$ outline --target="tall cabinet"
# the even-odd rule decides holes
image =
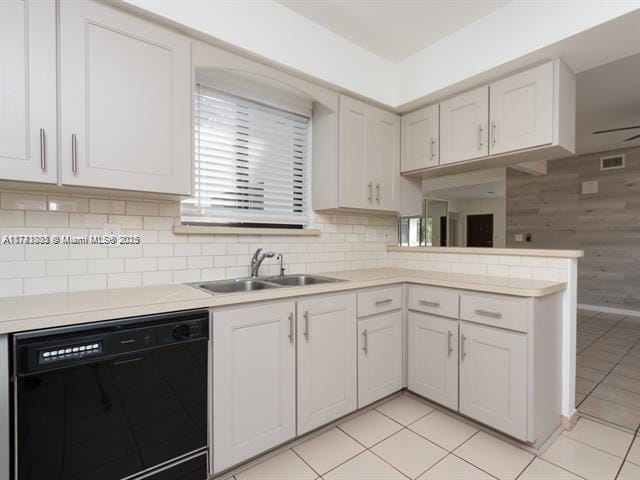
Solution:
[[[192,179],[192,147],[190,42],[188,38],[153,23],[99,2],[60,2],[60,105],[61,177],[64,184],[181,194],[190,194]]]
[[[56,83],[56,17],[55,0],[3,0],[0,4],[0,63],[2,67],[2,79],[0,83],[0,170],[0,178],[10,180],[56,183],[57,178]]]

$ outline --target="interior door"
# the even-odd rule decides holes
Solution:
[[[460,412],[516,438],[527,440],[527,412],[528,407],[527,382],[528,378],[527,361],[527,339],[525,334],[472,324],[460,323]]]
[[[341,207],[370,209],[374,206],[373,199],[373,190],[377,173],[373,170],[375,166],[370,157],[372,153],[372,107],[364,103],[345,96],[340,96],[339,132],[339,152],[340,158],[339,181],[340,189],[339,194]]]
[[[493,214],[474,214],[466,216],[467,222],[467,247],[493,247]]]
[[[490,154],[496,154],[548,144],[553,141],[553,62],[549,62],[521,73],[506,78],[490,85],[490,111],[491,117],[490,130]]]
[[[458,410],[458,357],[457,353],[458,333],[458,321],[447,319],[427,314],[408,312],[408,385],[410,390],[454,410]]]
[[[297,352],[298,364],[298,435],[302,434],[354,411],[357,407],[356,326],[356,301],[355,294],[328,295],[298,301],[298,326],[297,330],[298,346]]]
[[[0,4],[0,64],[3,68],[0,85],[0,179],[52,183],[57,182],[56,67],[56,2],[52,0],[3,0]]]
[[[60,2],[60,39],[61,171],[64,184],[190,195],[192,179],[192,116],[190,42],[188,38],[100,2],[66,2]]]
[[[359,345],[358,352],[358,407],[361,408],[401,389],[403,384],[402,319],[402,311],[397,311],[378,315],[358,321],[358,330]]]
[[[288,440],[295,436],[295,361],[294,302],[279,302],[244,308],[233,308],[214,313],[213,330],[213,431],[214,471],[219,472]]]
[[[402,116],[401,122],[402,144],[401,172],[407,172],[427,168],[439,165],[439,134],[439,105],[437,104]]]
[[[489,152],[488,145],[489,93],[489,88],[485,86],[457,96],[445,101],[440,104],[440,164],[443,165],[487,156]]]
[[[392,113],[376,109],[373,116],[374,123],[373,130],[374,152],[369,158],[375,163],[373,167],[376,179],[374,187],[374,209],[385,211],[398,211],[400,206],[399,181],[400,159],[400,117]]]

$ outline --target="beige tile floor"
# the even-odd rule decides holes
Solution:
[[[640,438],[626,431],[586,418],[580,418],[573,431],[561,433],[541,455],[535,455],[519,446],[478,428],[414,396],[403,394],[303,442],[262,460],[228,478],[238,480],[407,480],[487,480],[492,479],[545,480],[640,480]]]
[[[640,424],[640,319],[614,314],[600,313],[581,310],[578,312],[577,333],[576,388],[576,407],[580,413],[618,425],[635,431]]]

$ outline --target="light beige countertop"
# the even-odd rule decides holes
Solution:
[[[393,268],[383,268],[325,273],[320,275],[338,278],[347,281],[298,287],[284,287],[253,292],[213,295],[187,285],[178,284],[24,296],[0,298],[0,334],[128,317],[189,309],[215,307],[372,287],[404,282],[527,297],[539,297],[565,290],[566,283],[535,280],[434,272]]]
[[[519,248],[489,248],[467,247],[415,247],[392,245],[387,245],[386,250],[390,252],[423,253],[446,253],[463,254],[486,255],[505,255],[535,257],[570,258],[579,258],[584,256],[584,251],[580,250],[533,249]]]

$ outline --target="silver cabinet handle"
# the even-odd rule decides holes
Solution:
[[[431,159],[434,159],[435,157],[435,146],[436,142],[434,138],[431,138],[430,143],[430,155]]]
[[[503,313],[499,312],[490,311],[482,309],[475,309],[474,312],[478,315],[493,318],[499,319],[502,318],[502,314]]]
[[[496,142],[496,125],[495,121],[492,121],[491,126],[491,145],[494,146],[495,146]]]
[[[379,205],[380,202],[380,185],[379,181],[376,185],[376,200]]]
[[[291,313],[290,313],[288,317],[289,323],[289,330],[288,337],[291,344],[295,343],[294,342],[294,316],[293,312]]]
[[[366,328],[362,333],[363,337],[363,345],[362,349],[365,355],[366,354],[368,353],[368,332]]]
[[[372,202],[373,192],[373,186],[372,182],[369,182],[368,185],[368,192],[369,190],[368,198],[369,202]]]
[[[482,137],[483,132],[484,130],[482,126],[483,125],[478,125],[478,150],[481,150],[483,146]]]
[[[76,134],[72,134],[71,143],[72,153],[71,151],[72,161],[72,171],[74,174],[77,173],[77,138]]]
[[[42,170],[46,170],[46,136],[45,129],[41,127],[40,132],[40,158],[41,168]]]
[[[465,345],[466,337],[463,333],[461,336],[461,341],[460,352],[461,360],[464,361],[465,356],[466,358]]]
[[[393,299],[391,298],[387,298],[385,299],[377,300],[373,303],[377,306],[387,304],[393,302]]]
[[[453,352],[452,342],[452,338],[453,334],[451,331],[448,331],[448,356],[450,357],[452,352]]]
[[[306,339],[308,343],[310,339],[309,320],[309,312],[307,311],[305,311],[304,315],[305,325],[305,329],[303,333],[304,336]]]
[[[419,299],[419,304],[422,305],[436,308],[440,307],[440,304],[441,303],[432,301],[421,299],[420,301]]]

